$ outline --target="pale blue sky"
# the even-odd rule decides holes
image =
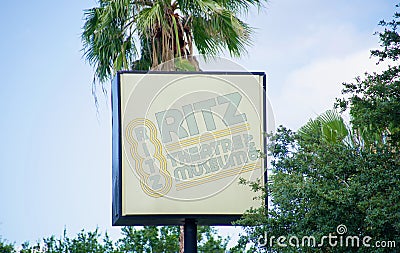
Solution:
[[[0,128],[0,236],[12,242],[35,241],[45,236],[61,235],[65,226],[71,236],[82,229],[91,230],[98,226],[103,231],[107,230],[118,235],[118,229],[111,227],[111,125],[109,97],[100,96],[100,111],[97,116],[91,93],[92,70],[82,59],[80,38],[83,10],[96,5],[95,1],[59,1],[40,0],[36,1],[9,1],[2,4],[0,51],[1,60],[0,67],[1,78],[0,93],[1,123]],[[278,124],[284,124],[295,129],[303,124],[310,118],[332,106],[334,97],[340,94],[341,82],[347,81],[369,69],[375,68],[374,60],[369,60],[369,50],[377,47],[377,37],[372,35],[378,28],[378,20],[391,18],[394,10],[395,1],[373,0],[340,0],[336,1],[318,0],[293,1],[287,0],[271,0],[262,12],[251,11],[246,20],[257,29],[254,40],[254,46],[249,48],[249,54],[236,61],[251,71],[266,71],[269,76],[269,91]]]

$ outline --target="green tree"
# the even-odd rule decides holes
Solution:
[[[259,236],[267,233],[268,238],[283,236],[288,237],[295,236],[301,239],[305,236],[314,236],[318,245],[324,236],[331,234],[337,235],[336,227],[343,224],[347,227],[347,235],[363,237],[369,236],[376,240],[392,240],[396,241],[400,240],[399,213],[400,187],[399,154],[394,153],[389,149],[377,149],[372,153],[369,148],[364,150],[357,146],[353,147],[343,142],[334,143],[325,141],[321,136],[303,139],[301,135],[281,127],[271,139],[270,152],[274,159],[271,163],[272,171],[269,180],[267,192],[273,204],[268,211],[260,209],[256,212],[247,214],[241,224],[254,224],[259,226],[247,228],[253,243],[258,243]],[[334,247],[326,242],[318,248],[307,247],[303,248],[303,252],[380,252],[375,249],[351,247]],[[271,248],[283,252],[298,252],[301,247],[294,247],[282,248],[274,240]]]
[[[119,252],[116,247],[115,243],[112,242],[107,233],[103,237],[97,228],[93,231],[86,232],[83,230],[76,235],[76,237],[72,238],[68,237],[65,229],[62,239],[57,239],[53,236],[43,239],[44,247],[48,253],[58,253],[69,252],[73,253],[77,252],[110,253],[115,253]]]
[[[397,29],[400,24],[400,13],[395,12],[393,21],[387,22],[383,20],[379,23],[384,28],[384,32],[379,33],[381,49],[371,51],[371,55],[379,58],[379,65],[388,62],[393,65],[390,66],[381,73],[366,73],[364,78],[357,77],[355,83],[345,83],[342,92],[348,96],[337,100],[337,106],[344,110],[350,109],[351,122],[358,135],[362,138],[366,145],[370,145],[378,143],[392,143],[394,147],[399,147],[400,135],[400,84],[399,80],[400,76],[400,67],[397,61],[400,56],[400,36]]]
[[[330,143],[339,143],[345,140],[349,137],[349,132],[342,118],[335,110],[329,110],[319,116],[314,120],[311,119],[307,124],[300,128],[298,132],[304,140],[310,138],[312,139]]]
[[[136,229],[133,227],[123,227],[122,230],[123,237],[119,241],[119,249],[123,252],[130,252],[134,253],[145,252],[179,252],[179,227],[163,226],[165,227],[146,226],[141,229]]]
[[[142,228],[126,227],[121,228],[122,237],[116,241],[112,241],[106,232],[104,235],[97,229],[93,231],[85,231],[83,230],[73,237],[68,236],[65,229],[62,237],[58,238],[51,236],[43,239],[32,245],[28,242],[24,242],[19,252],[24,253],[46,252],[47,253],[141,253],[147,252],[168,253],[179,252],[179,237],[180,229],[176,226],[146,226]],[[229,238],[223,238],[217,235],[217,231],[213,228],[208,226],[198,226],[198,236],[197,240],[198,246],[198,252],[204,253],[213,252],[225,252]],[[15,253],[16,251],[13,244],[10,244],[0,239],[0,253]]]
[[[226,49],[234,56],[240,56],[245,50],[245,46],[250,44],[250,38],[252,30],[245,22],[238,18],[238,15],[246,13],[251,6],[261,7],[262,0],[220,0],[216,1],[204,0],[178,0],[174,1],[158,0],[99,0],[99,6],[85,11],[85,21],[82,36],[84,56],[95,69],[95,76],[101,82],[108,80],[119,70],[128,70],[137,69],[146,70],[157,67],[166,70],[175,70],[180,67],[191,65],[196,70],[200,69],[194,56],[194,46],[198,48],[199,53],[211,57],[216,55]],[[179,59],[177,63],[169,62],[175,58]],[[162,63],[167,65],[158,65]]]
[[[381,41],[381,49],[372,51],[372,55],[379,57],[380,64],[390,59],[395,66],[390,66],[380,73],[365,74],[363,78],[357,77],[353,83],[345,83],[343,90],[344,97],[337,100],[336,106],[344,111],[349,110],[351,118],[348,128],[338,114],[329,111],[310,121],[296,133],[281,126],[276,134],[269,136],[269,153],[272,158],[267,188],[263,188],[258,185],[251,185],[253,189],[262,191],[264,197],[268,196],[271,202],[268,208],[250,209],[239,223],[246,226],[247,234],[241,237],[242,248],[249,240],[258,251],[281,252],[398,252],[395,247],[380,248],[363,246],[362,239],[368,236],[372,238],[368,243],[375,247],[375,241],[387,241],[396,243],[400,242],[400,97],[400,85],[398,59],[400,51],[400,37],[397,31],[400,15],[396,13],[393,21],[380,23],[385,29],[379,34]],[[346,247],[346,236],[357,236],[360,240],[360,247]],[[337,229],[339,225],[345,225],[348,231],[342,235],[344,239],[341,247]],[[338,238],[336,247],[326,239],[321,243],[322,238],[330,234]],[[280,236],[284,236],[287,247],[281,247],[276,239]],[[314,237],[318,247],[307,247],[310,237]],[[295,235],[300,241],[288,240]],[[303,246],[301,239],[308,238]]]
[[[213,252],[214,253],[222,253],[226,252],[229,239],[229,236],[228,238],[224,238],[220,236],[217,235],[217,231],[213,228],[208,226],[199,226],[198,229],[198,237],[197,241],[198,247],[198,252],[203,253]]]
[[[3,253],[13,253],[15,252],[14,245],[7,242],[8,241],[2,240],[1,235],[0,237],[0,252]]]
[[[118,242],[119,250],[122,252],[130,252],[134,253],[151,252],[166,253],[175,252],[179,252],[179,237],[180,229],[176,226],[162,226],[158,227],[152,226],[146,226],[140,229],[136,229],[133,227],[123,227],[122,230],[123,237]],[[229,239],[218,236],[216,230],[208,226],[198,226],[198,236],[197,240],[198,246],[198,252],[225,252],[227,244]]]
[[[23,253],[35,253],[39,252],[54,253],[120,253],[124,252],[119,250],[117,246],[109,237],[106,232],[103,236],[97,228],[93,231],[89,231],[87,232],[83,230],[74,237],[68,237],[65,229],[63,235],[59,240],[54,236],[49,237],[37,242],[35,245],[30,245],[30,243],[26,242],[22,244],[22,249],[18,252]]]

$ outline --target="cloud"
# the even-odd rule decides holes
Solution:
[[[342,82],[352,82],[356,76],[362,76],[366,71],[370,72],[377,71],[383,67],[375,64],[375,60],[369,57],[370,53],[369,50],[363,50],[344,57],[335,57],[319,59],[315,60],[304,66],[296,69],[289,73],[284,80],[283,87],[279,95],[271,98],[277,123],[277,125],[283,124],[293,129],[296,129],[305,124],[308,120],[325,111],[332,108],[336,97],[341,97]]]

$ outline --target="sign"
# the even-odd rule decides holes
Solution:
[[[199,225],[229,225],[251,207],[257,207],[263,204],[253,199],[256,195],[249,187],[239,184],[240,179],[264,181],[265,162],[260,156],[260,152],[264,152],[265,143],[264,134],[266,126],[265,106],[266,102],[265,91],[266,77],[264,73],[230,72],[119,72],[113,81],[112,90],[113,191],[113,225],[176,225],[183,224],[185,219],[195,219]]]

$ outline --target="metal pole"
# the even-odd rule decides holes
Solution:
[[[184,253],[197,253],[197,227],[196,223],[194,219],[185,219],[184,230]]]
[[[182,225],[178,227],[180,228],[179,240],[179,253],[184,253],[184,226]]]

